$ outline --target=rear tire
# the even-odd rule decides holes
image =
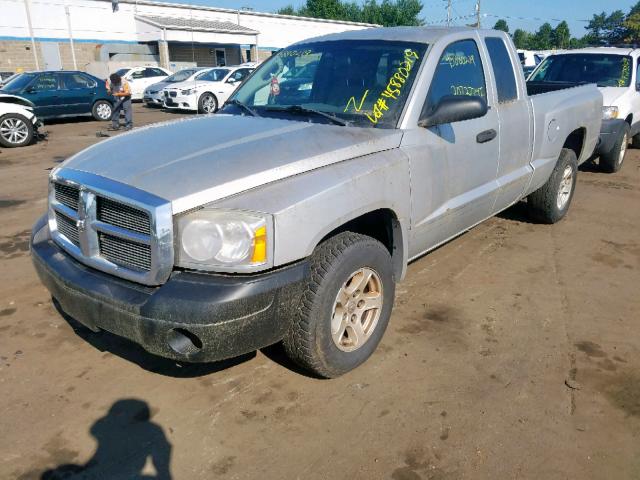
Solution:
[[[542,223],[551,224],[557,223],[566,215],[571,203],[575,189],[578,168],[576,155],[574,151],[567,149],[562,149],[560,156],[552,173],[549,179],[543,186],[528,196],[527,203],[529,212],[532,218]]]
[[[606,154],[601,155],[599,163],[601,170],[608,173],[614,173],[620,170],[623,164],[627,149],[630,132],[630,127],[626,124],[618,139],[611,151]]]
[[[206,92],[199,97],[198,103],[198,113],[206,114],[210,114],[215,113],[218,109],[218,103],[216,97],[212,93]]]
[[[95,120],[100,121],[107,121],[111,120],[112,115],[113,107],[111,103],[105,100],[99,100],[94,103],[92,110],[92,115]]]
[[[32,122],[22,115],[14,113],[10,113],[0,117],[0,145],[7,148],[11,148],[20,147],[28,145],[32,142],[34,135],[34,128]]]
[[[387,327],[393,305],[395,290],[395,282],[390,254],[385,246],[374,238],[351,232],[343,232],[320,244],[310,258],[310,274],[303,292],[300,305],[283,341],[288,356],[299,365],[321,377],[332,378],[339,376],[359,366],[373,354]]]

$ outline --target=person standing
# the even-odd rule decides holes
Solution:
[[[132,112],[132,106],[131,91],[128,82],[120,77],[117,73],[112,73],[106,83],[106,88],[117,100],[112,111],[112,118],[111,116],[112,126],[107,130],[116,131],[120,129],[120,110],[124,111],[125,117],[125,130],[129,130],[133,127]]]

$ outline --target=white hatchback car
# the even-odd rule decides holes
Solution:
[[[159,82],[168,77],[173,72],[160,67],[133,67],[129,68],[123,68],[115,72],[129,83],[131,90],[133,100],[139,100],[143,99],[143,95],[146,88],[151,85]]]
[[[215,113],[218,109],[229,97],[233,92],[250,74],[255,68],[251,66],[240,65],[232,67],[217,67],[206,69],[192,76],[189,80],[164,88],[164,104],[165,108],[195,111],[199,113]]]

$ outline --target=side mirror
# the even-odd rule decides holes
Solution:
[[[237,79],[233,78],[229,78],[226,83],[233,84],[237,83],[238,81]]]
[[[640,92],[640,83],[637,83],[636,86],[636,91]]]
[[[23,91],[26,93],[35,93],[37,91],[34,86],[29,86]]]
[[[475,96],[457,96],[449,95],[443,97],[435,107],[429,110],[423,111],[417,125],[424,128],[483,117],[487,113],[489,108],[486,101],[483,97]]]

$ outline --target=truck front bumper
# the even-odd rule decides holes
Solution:
[[[308,272],[308,264],[304,261],[267,273],[247,275],[221,275],[180,271],[175,271],[164,285],[157,287],[148,287],[121,279],[90,268],[73,259],[52,241],[44,216],[34,226],[31,238],[31,252],[34,265],[40,278],[65,313],[94,331],[104,330],[136,342],[149,352],[164,357],[187,362],[210,362],[238,356],[278,342],[283,338],[292,314],[300,297],[302,284]]]
[[[596,156],[605,155],[611,152],[622,133],[626,123],[625,120],[619,119],[602,120],[600,136],[594,154]]]

